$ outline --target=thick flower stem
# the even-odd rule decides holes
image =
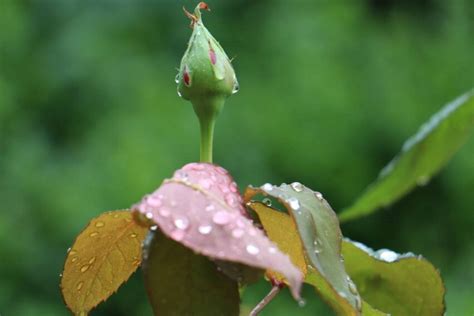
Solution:
[[[215,122],[217,117],[223,106],[225,101],[225,97],[203,97],[193,103],[194,110],[198,117],[200,126],[200,134],[201,138],[200,145],[200,161],[203,162],[213,163],[213,138]]]

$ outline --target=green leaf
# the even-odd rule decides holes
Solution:
[[[346,240],[343,243],[343,253],[347,271],[356,284],[360,294],[372,306],[395,316],[399,315],[404,316],[432,316],[443,315],[445,310],[444,301],[445,288],[439,273],[435,267],[425,259],[410,253],[401,255],[386,249],[375,251],[359,243]]]
[[[198,316],[219,315],[226,316],[239,315],[239,293],[237,283],[219,272],[215,264],[206,257],[197,254],[177,242],[167,238],[160,231],[150,232],[145,245],[143,267],[146,289],[155,315],[165,316],[190,315]]]
[[[246,199],[250,199],[254,195],[259,193],[276,198],[284,204],[294,221],[303,246],[304,253],[311,268],[306,275],[305,282],[313,285],[325,301],[340,315],[359,315],[362,308],[362,302],[355,286],[346,272],[341,255],[341,246],[342,236],[336,214],[318,192],[314,192],[299,183],[288,185],[284,184],[279,187],[266,184],[259,189],[251,188],[245,194]],[[270,233],[269,221],[263,219],[262,223],[270,237],[276,234],[288,234],[292,229],[292,225],[286,224],[275,227],[276,232]],[[298,257],[293,254],[291,259],[300,266]],[[301,247],[295,243],[293,251]],[[259,208],[252,207],[257,213]],[[281,240],[285,238],[281,238],[276,241]],[[285,249],[289,247],[281,247]]]
[[[357,199],[353,205],[343,211],[339,217],[342,222],[365,216],[382,207],[390,205],[405,195],[418,185],[423,185],[443,167],[469,137],[474,128],[474,89],[445,106],[420,128],[417,134],[406,141],[401,151],[381,172],[377,180],[369,186],[365,192]]]

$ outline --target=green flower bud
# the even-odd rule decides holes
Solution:
[[[207,5],[201,1],[195,9],[194,14],[186,13],[190,17],[193,30],[187,49],[182,59],[179,73],[177,77],[178,91],[181,97],[192,102],[203,98],[216,97],[227,97],[238,91],[238,84],[234,70],[228,57],[220,45],[203,24],[201,16],[200,9],[208,9]]]
[[[201,130],[201,161],[206,162],[212,162],[212,152],[213,132],[215,119],[223,107],[226,98],[238,91],[239,87],[234,70],[228,57],[220,45],[203,24],[200,11],[202,9],[209,10],[207,4],[202,2],[197,5],[193,15],[185,10],[186,15],[191,19],[191,26],[193,30],[187,49],[182,59],[180,69],[176,79],[178,86],[178,94],[183,98],[191,102],[200,122]]]

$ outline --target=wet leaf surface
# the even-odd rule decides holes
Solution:
[[[133,220],[130,210],[107,212],[92,220],[88,225],[77,237],[67,256],[61,281],[61,286],[63,297],[68,307],[74,314],[85,315],[92,309],[111,295],[125,282],[141,263],[142,253],[141,245],[147,233],[148,229],[137,225]]]
[[[239,306],[240,302],[238,286],[237,282],[232,280],[219,271],[216,265],[206,257],[196,254],[190,249],[173,240],[166,237],[160,232],[150,232],[145,245],[145,258],[143,267],[146,289],[155,315],[168,316],[188,315],[203,316],[213,315],[220,316],[234,316],[239,315]]]
[[[389,313],[393,316],[403,315],[424,316],[432,316],[443,315],[445,311],[444,301],[445,287],[438,271],[430,262],[423,258],[410,253],[401,255],[386,249],[375,251],[359,243],[345,240],[343,244],[343,254],[345,259],[347,271],[356,284],[359,291],[366,301],[374,307]]]
[[[344,263],[341,256],[341,246],[342,236],[336,215],[319,192],[315,192],[298,183],[288,185],[284,184],[279,187],[267,184],[259,188],[250,188],[245,195],[246,200],[259,193],[276,198],[284,204],[291,217],[282,213],[275,212],[275,219],[269,220],[271,216],[267,214],[270,208],[263,212],[264,205],[260,203],[250,203],[250,207],[256,211],[258,215],[263,215],[260,219],[269,236],[278,236],[276,240],[294,240],[294,234],[299,235],[301,242],[293,245],[280,246],[296,256],[294,260],[301,266],[301,257],[305,255],[308,265],[305,282],[313,285],[321,296],[339,315],[359,315],[362,308],[362,301],[354,284],[349,277],[345,270]],[[304,254],[298,253],[302,243]],[[291,231],[296,227],[297,232]]]
[[[357,199],[353,205],[343,211],[339,216],[342,221],[347,221],[367,215],[383,207],[388,206],[402,197],[418,185],[425,185],[451,158],[466,141],[470,136],[474,128],[474,90],[455,100],[443,108],[421,127],[418,133],[405,142],[401,151],[381,172],[377,180],[369,186],[363,194]]]
[[[235,183],[225,169],[215,165],[203,163],[192,163],[175,172],[173,178],[165,181],[157,190],[133,207],[134,211],[143,218],[156,224],[166,236],[182,244],[198,253],[218,260],[236,262],[263,269],[269,269],[282,273],[286,278],[291,286],[293,294],[297,299],[302,280],[302,273],[296,268],[287,255],[282,253],[275,244],[268,239],[260,229],[256,228],[243,207],[242,200]]]

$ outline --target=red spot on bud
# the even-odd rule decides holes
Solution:
[[[183,80],[186,86],[190,86],[190,78],[189,74],[187,70],[185,70],[183,74]]]
[[[212,64],[215,65],[216,63],[216,56],[215,52],[211,47],[209,51],[209,56]]]
[[[208,5],[204,2],[201,2],[198,4],[199,8],[200,9],[210,11],[210,9]]]

